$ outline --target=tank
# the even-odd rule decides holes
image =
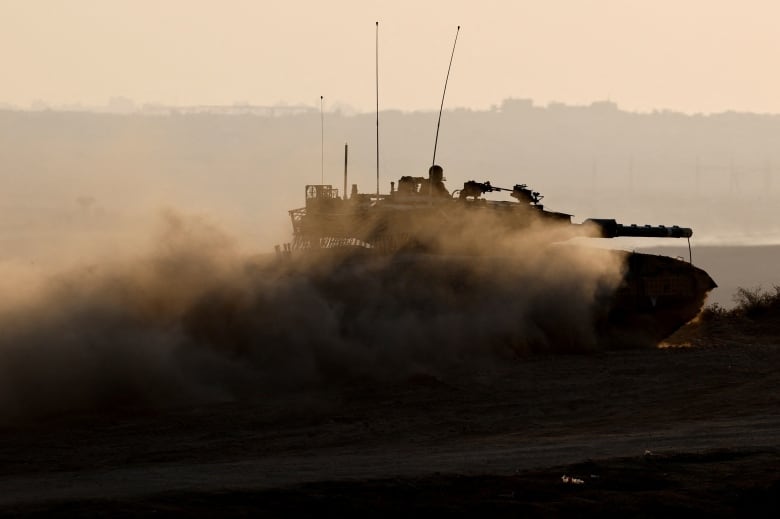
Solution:
[[[498,187],[488,182],[466,181],[462,188],[450,192],[446,186],[442,167],[433,165],[427,177],[405,176],[390,184],[390,193],[360,193],[354,184],[348,197],[331,185],[305,185],[305,206],[290,211],[294,239],[276,252],[283,258],[336,256],[354,261],[369,257],[383,258],[401,268],[393,268],[394,277],[412,276],[418,263],[450,265],[455,257],[460,264],[494,262],[493,269],[503,269],[530,255],[538,255],[546,261],[564,261],[572,249],[585,249],[598,262],[619,264],[620,279],[597,294],[591,314],[593,326],[601,341],[658,343],[698,315],[709,291],[718,286],[707,273],[684,259],[589,246],[586,239],[628,237],[686,239],[690,250],[691,229],[678,226],[648,225],[624,225],[613,219],[587,219],[581,223],[574,223],[570,214],[548,210],[541,202],[544,197],[524,184],[517,184],[510,188]],[[509,195],[506,200],[486,199],[487,192]],[[455,276],[444,283],[462,283]],[[426,273],[413,281],[424,283]]]

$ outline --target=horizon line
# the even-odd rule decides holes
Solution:
[[[182,112],[186,114],[211,113],[218,115],[277,115],[272,112],[287,112],[291,115],[297,113],[319,113],[319,107],[313,104],[280,102],[275,104],[255,104],[247,102],[238,102],[222,104],[170,104],[149,102],[137,103],[132,99],[120,96],[111,97],[105,105],[94,105],[78,103],[51,104],[38,99],[26,106],[0,101],[0,111],[32,112],[89,113],[112,115],[169,115]],[[633,110],[620,107],[618,103],[609,98],[591,101],[590,103],[581,104],[552,100],[545,103],[537,103],[533,98],[508,97],[487,108],[457,106],[445,109],[445,112],[465,111],[470,112],[502,112],[509,110],[535,109],[544,110],[560,108],[568,109],[599,108],[629,114],[645,115],[662,114],[673,114],[693,117],[700,116],[713,116],[731,114],[767,116],[779,116],[780,112],[745,111],[734,109],[725,109],[718,111],[690,111],[668,108],[654,108],[647,110]],[[350,116],[373,115],[374,111],[364,111],[346,103],[336,101],[326,113]],[[399,112],[409,114],[438,112],[436,108],[408,109],[388,107],[380,112]]]

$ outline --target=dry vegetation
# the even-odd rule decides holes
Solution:
[[[717,303],[706,306],[697,319],[685,326],[666,341],[667,345],[691,345],[702,346],[723,344],[728,345],[763,342],[775,342],[780,334],[780,285],[774,285],[770,290],[761,287],[747,288],[739,287],[733,297],[735,305],[729,309]]]
[[[716,304],[708,306],[704,311],[702,317],[706,320],[745,318],[752,320],[762,320],[775,315],[780,309],[780,285],[774,285],[772,290],[767,290],[757,287],[752,289],[740,287],[737,291],[734,296],[735,307],[731,309],[725,309],[720,305]]]

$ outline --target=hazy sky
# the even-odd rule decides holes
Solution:
[[[553,100],[578,105],[609,98],[625,109],[647,111],[658,107],[695,113],[734,110],[780,113],[780,30],[780,2],[769,0],[593,0],[496,1],[486,0],[344,0],[314,1],[288,0],[0,0],[0,62],[2,69],[0,101],[28,107],[35,99],[54,104],[104,105],[111,96],[125,96],[137,102],[189,105],[247,103],[266,105],[281,103],[317,105],[322,94],[328,108],[340,102],[362,110],[374,110],[374,21],[380,21],[380,106],[384,109],[437,109],[457,24],[462,26],[448,89],[447,107],[487,108],[507,97],[529,97],[542,104]]]

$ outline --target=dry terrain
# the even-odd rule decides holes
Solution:
[[[780,502],[780,339],[743,317],[741,322],[723,316],[682,330],[666,347],[579,355],[532,356],[494,367],[437,377],[417,376],[399,384],[360,384],[272,399],[258,397],[230,403],[152,411],[142,409],[49,418],[5,427],[0,431],[0,510],[11,516],[60,514],[126,516],[155,513],[203,516],[268,512],[275,516],[436,510],[465,515],[480,511],[551,515],[568,513],[652,515],[684,510],[723,516],[743,512],[775,516]]]

